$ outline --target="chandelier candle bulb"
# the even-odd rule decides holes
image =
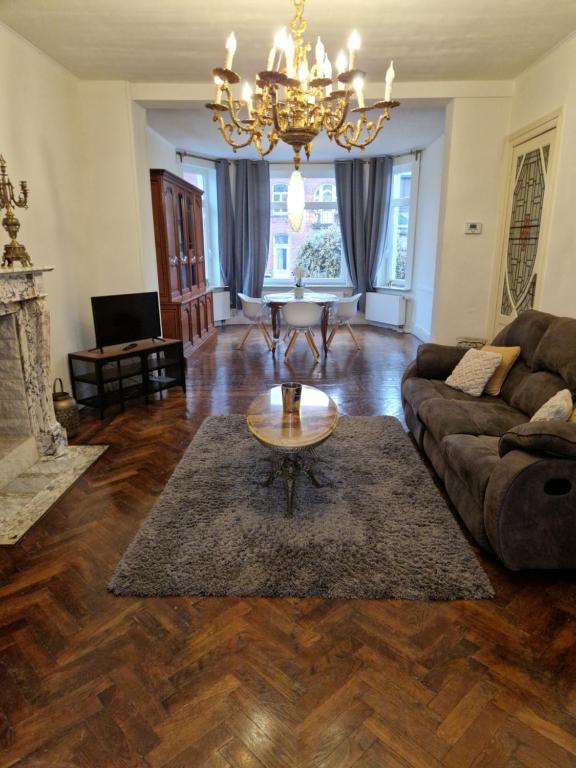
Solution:
[[[274,65],[276,54],[276,48],[274,45],[270,50],[268,57],[266,69],[268,71],[270,71],[274,69]]]
[[[289,78],[294,78],[294,40],[291,34],[287,36],[285,48],[286,68],[286,73]]]
[[[281,29],[277,31],[274,40],[274,46],[278,54],[278,61],[276,66],[272,65],[272,69],[280,70],[282,58],[282,53],[283,55],[285,49],[287,36],[286,35],[286,27],[282,27]]]
[[[248,113],[248,117],[251,118],[253,110],[252,97],[253,92],[251,87],[247,81],[244,85],[243,90],[242,97],[246,104]]]
[[[352,84],[356,94],[359,108],[364,108],[365,106],[363,91],[364,83],[363,78],[358,77],[354,79]]]
[[[361,45],[360,37],[355,29],[350,35],[348,42],[349,57],[348,62],[348,70],[353,70],[355,63],[355,57],[356,51],[360,49]]]
[[[323,73],[325,78],[332,80],[333,74],[332,67],[331,63],[327,54],[326,53],[324,64],[324,68]],[[330,84],[326,86],[326,96],[331,95],[332,91],[332,85]]]
[[[385,80],[386,84],[385,93],[385,101],[391,101],[392,91],[392,86],[395,76],[393,61],[391,61],[390,65],[387,71]]]
[[[223,80],[217,76],[214,78],[214,82],[217,88],[215,103],[219,105],[221,104],[222,96],[222,92],[221,87],[223,84]]]
[[[226,52],[225,69],[232,70],[233,59],[236,51],[237,45],[236,37],[235,36],[233,31],[229,36],[226,42]]]
[[[341,50],[338,55],[335,63],[336,63],[337,74],[339,75],[346,71],[347,65],[347,59],[345,54],[343,50]]]
[[[316,64],[316,77],[323,77],[323,71],[325,55],[325,48],[319,36],[318,35],[315,48]]]

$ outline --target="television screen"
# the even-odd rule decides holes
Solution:
[[[91,297],[96,340],[96,346],[102,347],[145,339],[157,338],[161,336],[161,329],[158,296],[157,292]]]

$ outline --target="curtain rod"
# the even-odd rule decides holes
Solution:
[[[188,157],[201,160],[214,162],[220,158],[209,157],[198,153],[193,153],[183,150],[176,150],[176,155],[182,163],[184,157]],[[413,155],[418,159],[424,150],[422,149],[413,149],[408,151],[388,156],[396,158]],[[310,164],[315,165],[333,165],[335,161],[310,161]],[[274,162],[268,161],[272,165],[293,165],[293,161],[278,161]],[[367,163],[369,162],[370,158],[359,158],[362,162]],[[236,163],[237,160],[227,158],[230,163]],[[307,161],[303,161],[301,167],[305,169]]]

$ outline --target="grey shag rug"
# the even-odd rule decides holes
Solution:
[[[279,477],[270,488],[261,485],[269,469],[269,452],[249,435],[243,415],[206,418],[144,524],[120,562],[108,588],[117,595],[155,596],[190,595],[284,596],[338,598],[394,598],[440,600],[492,598],[492,586],[415,449],[399,422],[393,417],[342,417],[333,436],[318,449],[317,474],[326,486],[316,489],[304,475],[297,480],[293,519],[286,519],[284,488]]]

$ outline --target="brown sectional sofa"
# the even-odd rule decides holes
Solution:
[[[416,360],[406,370],[402,383],[402,396],[406,421],[418,444],[428,457],[467,528],[481,547],[495,553],[511,570],[576,568],[576,422],[530,422],[530,418],[543,403],[563,388],[576,392],[576,320],[530,310],[523,313],[500,333],[491,344],[498,346],[521,346],[522,352],[509,374],[498,397],[483,395],[477,398],[449,388],[444,382],[467,349],[425,343],[419,347]]]

